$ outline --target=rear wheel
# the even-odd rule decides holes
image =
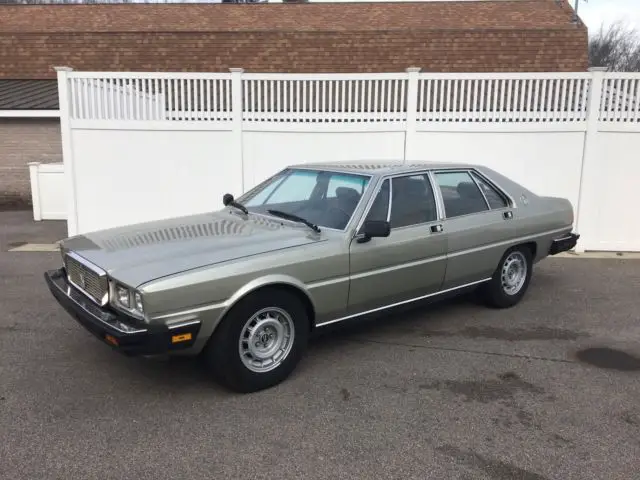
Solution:
[[[496,270],[493,275],[491,280],[481,288],[481,293],[486,303],[495,308],[508,308],[519,303],[524,296],[528,288],[530,282],[532,271],[532,254],[530,249],[526,246],[517,246],[508,250],[502,257]]]
[[[251,294],[240,301],[225,317],[214,333],[204,353],[204,359],[218,382],[235,391],[247,393],[269,388],[285,380],[295,368],[306,349],[309,330],[309,319],[305,308],[301,301],[294,295],[280,289],[264,289]]]

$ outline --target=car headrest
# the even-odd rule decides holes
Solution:
[[[340,200],[353,201],[357,202],[360,198],[360,194],[355,189],[348,187],[336,187],[336,195]]]
[[[394,180],[394,187],[393,194],[394,198],[399,195],[406,197],[424,196],[425,192],[425,185],[424,181],[420,180],[413,179],[407,177]]]

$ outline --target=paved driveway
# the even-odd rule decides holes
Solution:
[[[22,225],[16,214],[0,214],[0,478],[15,479],[224,479],[228,478],[341,479],[560,479],[637,479],[640,447],[640,372],[637,358],[605,351],[588,355],[591,347],[607,347],[640,356],[640,261],[598,260],[549,259],[536,268],[529,294],[521,305],[506,311],[489,310],[466,299],[444,303],[427,311],[411,311],[383,320],[328,332],[316,339],[294,375],[279,387],[249,396],[234,395],[216,386],[194,362],[133,360],[117,354],[85,332],[53,302],[43,282],[41,271],[58,266],[57,253],[6,252],[8,243],[54,241],[63,229],[58,226]],[[610,369],[586,361],[609,362]]]

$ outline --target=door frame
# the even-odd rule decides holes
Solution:
[[[397,227],[391,230],[391,236],[405,229],[424,228],[426,233],[422,240],[429,242],[430,236],[445,237],[438,240],[445,243],[441,254],[431,257],[421,257],[406,263],[404,267],[402,263],[397,265],[399,269],[406,268],[411,268],[421,263],[444,262],[444,270],[439,283],[435,289],[417,298],[433,296],[441,292],[446,276],[448,246],[446,236],[446,229],[442,228],[438,231],[430,230],[434,225],[442,225],[442,219],[444,215],[444,210],[436,190],[437,185],[429,167],[419,170],[399,172],[390,172],[380,176],[357,222],[354,229],[348,239],[349,259],[358,240],[364,236],[359,232],[385,182],[389,180],[389,204],[387,208],[387,222],[391,219],[393,196],[393,180],[397,178],[423,176],[428,181],[431,189],[436,212],[435,219],[411,225]],[[351,292],[352,276],[360,274],[351,271],[351,259],[350,261],[349,274],[350,278],[349,283]],[[395,303],[390,305],[377,307],[373,310],[380,310],[392,307]],[[413,298],[406,298],[398,303],[407,303],[413,301]],[[386,270],[396,265],[380,268],[381,273]],[[347,309],[351,309],[351,299],[349,295]],[[350,316],[363,314],[352,312]]]

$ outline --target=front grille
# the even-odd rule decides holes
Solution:
[[[88,267],[72,256],[66,254],[65,259],[65,263],[68,279],[72,284],[81,290],[93,300],[100,305],[106,304],[108,299],[108,283],[106,275],[101,275],[95,271]]]

